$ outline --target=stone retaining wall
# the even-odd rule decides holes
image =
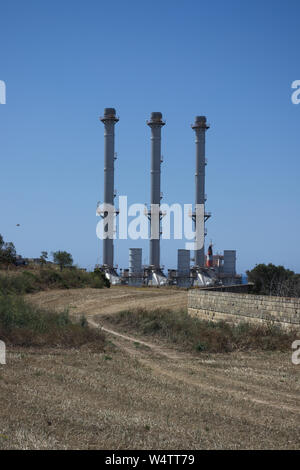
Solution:
[[[217,292],[198,289],[191,289],[188,293],[188,311],[190,315],[198,317],[202,319],[218,321],[223,320],[237,323],[242,321],[247,322],[274,323],[286,327],[300,327],[300,298],[294,298],[278,297],[222,292]]]

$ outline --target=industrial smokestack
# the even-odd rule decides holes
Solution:
[[[206,131],[209,127],[205,116],[196,116],[195,121],[191,128],[195,131],[196,155],[195,189],[195,196],[196,212],[194,214],[195,227],[197,235],[201,241],[203,239],[203,246],[200,248],[195,250],[194,254],[196,267],[204,267],[205,265],[204,243],[205,229],[205,220],[209,217],[206,216],[204,211],[205,203],[205,135]],[[203,208],[203,211],[197,211],[200,204]]]
[[[113,268],[113,260],[114,256],[113,249],[113,225],[112,223],[114,215],[106,208],[112,208],[114,205],[114,199],[115,195],[114,190],[114,162],[115,158],[114,141],[114,129],[115,125],[119,120],[116,116],[116,110],[113,108],[104,108],[104,116],[100,118],[104,125],[104,212],[103,216],[104,220],[103,229],[104,230],[103,237],[103,265],[109,268]],[[109,232],[107,239],[105,236],[106,232]]]
[[[161,128],[166,124],[162,119],[162,114],[159,112],[152,112],[151,115],[150,121],[147,121],[147,125],[151,128],[151,210],[149,215],[150,219],[151,232],[150,239],[150,256],[149,265],[155,269],[160,269],[160,224],[161,214],[160,209],[161,193],[161,189],[160,185],[161,181]]]

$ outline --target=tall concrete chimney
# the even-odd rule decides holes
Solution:
[[[209,127],[205,116],[196,116],[194,124],[192,124],[192,128],[195,132],[196,154],[195,190],[195,199],[196,209],[198,205],[203,205],[203,213],[201,210],[197,215],[197,209],[193,216],[195,224],[196,233],[199,234],[200,239],[204,241],[205,231],[205,220],[210,216],[207,213],[207,217],[204,211],[205,203],[205,163],[206,165],[205,156],[205,135],[206,131]],[[205,265],[204,242],[203,247],[199,249],[196,249],[194,255],[196,267],[204,267]]]
[[[151,210],[149,215],[150,219],[151,232],[150,239],[150,252],[149,265],[155,269],[160,269],[160,225],[161,213],[160,209],[161,193],[161,128],[166,124],[162,119],[162,114],[159,112],[152,112],[151,115],[150,121],[147,121],[147,125],[151,128]]]
[[[112,222],[114,215],[105,209],[105,205],[114,206],[114,162],[115,158],[114,141],[114,129],[115,125],[119,120],[116,116],[116,110],[113,108],[104,108],[104,116],[100,118],[104,125],[104,202],[104,212],[103,216],[104,220],[104,235],[109,229],[109,237],[107,238],[103,237],[103,265],[109,268],[113,268],[113,261],[114,257],[113,246],[113,231]]]

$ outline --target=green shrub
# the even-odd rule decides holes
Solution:
[[[33,272],[25,270],[21,272],[12,275],[0,274],[0,294],[6,295],[13,294],[23,294],[36,292],[48,289],[64,289],[89,287],[98,288],[109,287],[109,282],[101,271],[94,273],[82,271],[73,266],[72,268],[66,268],[61,272],[58,271],[52,268],[43,268],[33,273]]]
[[[251,270],[247,271],[248,280],[254,284],[253,289],[253,294],[293,297],[300,297],[300,275],[282,266],[276,266],[271,263],[267,264],[258,264]]]
[[[57,313],[47,311],[37,308],[26,302],[20,297],[7,296],[0,295],[0,338],[9,345],[30,346],[50,346],[79,347],[86,344],[92,345],[96,350],[103,350],[105,341],[103,333],[89,327],[87,321],[81,318],[78,324],[73,324],[67,311]]]

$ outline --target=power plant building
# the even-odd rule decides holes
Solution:
[[[145,207],[145,214],[148,218],[150,223],[149,258],[149,265],[142,266],[142,248],[129,248],[129,269],[121,270],[120,277],[114,264],[114,241],[115,219],[119,211],[115,208],[114,201],[116,192],[114,188],[115,142],[115,126],[119,119],[114,108],[105,108],[103,115],[100,119],[104,126],[104,199],[101,208],[97,212],[103,219],[103,263],[100,267],[113,285],[121,283],[138,286],[145,285],[153,286],[176,285],[183,287],[197,286],[202,287],[216,285],[241,283],[241,276],[236,274],[236,250],[224,250],[224,255],[213,255],[211,243],[206,256],[205,251],[206,222],[211,217],[211,213],[205,210],[206,198],[205,190],[206,146],[206,132],[210,127],[205,116],[196,116],[195,120],[191,127],[195,133],[195,207],[191,214],[195,231],[195,243],[194,256],[192,259],[190,250],[178,249],[177,256],[177,269],[168,269],[168,277],[164,274],[160,259],[161,220],[164,215],[161,210],[161,165],[162,161],[161,146],[161,131],[165,123],[160,112],[152,112],[147,124],[151,131],[151,144],[150,207]]]

